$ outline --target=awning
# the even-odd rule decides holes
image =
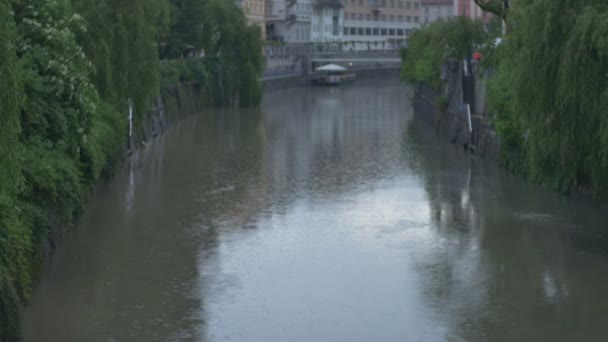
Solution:
[[[347,70],[347,69],[341,66],[334,64],[329,64],[316,68],[316,71],[343,71]]]

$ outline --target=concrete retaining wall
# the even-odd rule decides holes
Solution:
[[[470,132],[467,115],[456,108],[450,107],[443,111],[439,110],[435,105],[440,94],[426,84],[420,83],[417,87],[413,100],[414,114],[415,119],[422,121],[434,128],[437,135],[441,136],[458,145],[478,155],[491,160],[498,161],[500,148],[500,142],[494,130],[485,122],[481,116],[472,116],[472,132]]]

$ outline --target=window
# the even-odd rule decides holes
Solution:
[[[381,0],[381,7],[386,7],[386,0]]]
[[[359,13],[358,15],[358,19],[361,20],[363,20],[364,16],[363,17],[363,13]]]
[[[398,8],[402,9],[404,7],[403,2],[402,0],[399,0],[397,4],[398,6]]]
[[[356,28],[352,27],[350,29],[350,34],[352,35],[356,35]]]
[[[379,28],[373,28],[373,34],[374,36],[378,36],[379,34]]]
[[[343,33],[344,35],[348,35],[349,33],[349,27],[344,27],[343,29]]]
[[[360,34],[360,36],[364,35],[364,28],[360,28],[362,27],[358,28],[358,32],[357,32],[359,36]]]
[[[410,9],[411,7],[411,3],[412,2],[408,1],[406,3],[406,9]]]
[[[369,28],[365,28],[365,35],[370,36],[372,35],[372,31],[371,28],[367,27]]]
[[[421,5],[417,2],[414,3],[414,8],[417,9],[419,9],[419,5]]]
[[[411,16],[406,16],[406,21],[407,23],[411,23],[412,19],[411,20]]]
[[[389,21],[392,22],[396,21],[395,20],[395,16],[394,15],[390,15],[389,17]]]
[[[359,6],[363,6],[363,0],[358,0]]]
[[[404,29],[397,29],[397,35],[400,36],[404,36]]]
[[[398,21],[400,22],[404,22],[404,16],[403,15],[399,15],[398,17]]]
[[[395,29],[389,29],[389,36],[394,36],[395,34]]]
[[[425,7],[424,9],[426,14],[430,13],[429,12],[429,7]]]
[[[418,16],[414,16],[414,21],[415,23],[419,23],[419,17]]]
[[[380,16],[381,20],[382,21],[386,21],[386,14],[385,16],[384,14]]]
[[[344,15],[344,19],[346,19],[347,21],[348,17],[348,12],[345,12]]]
[[[389,3],[389,7],[391,8],[395,8],[395,0],[390,0]]]
[[[370,13],[367,13],[366,15],[366,19],[367,21],[371,21],[372,19],[372,17]]]
[[[382,27],[381,31],[380,31],[382,36],[386,36],[387,34],[387,29],[383,28]]]

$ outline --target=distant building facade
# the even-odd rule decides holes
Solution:
[[[295,43],[310,42],[312,38],[311,33],[312,0],[266,0],[266,7],[265,15],[266,37],[267,40]]]
[[[342,0],[311,0],[312,9],[311,16],[311,42],[341,42],[343,39],[343,20],[344,6]]]
[[[262,36],[264,39],[266,36],[265,14],[266,10],[266,0],[236,0],[237,5],[241,8],[245,15],[248,21],[248,23],[260,27]]]
[[[352,48],[356,50],[367,49],[373,49],[377,47],[381,44],[382,47],[396,47],[404,44],[411,31],[420,27],[421,21],[421,5],[420,0],[344,0],[344,25],[343,29],[344,41],[352,43]]]
[[[438,20],[445,20],[454,16],[454,4],[455,0],[421,0],[422,12],[423,24],[428,24]]]

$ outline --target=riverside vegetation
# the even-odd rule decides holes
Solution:
[[[503,165],[522,174],[532,181],[561,192],[583,191],[604,200],[608,197],[608,101],[608,6],[604,0],[475,0],[504,20],[507,28],[500,45],[486,44],[494,38],[485,32],[478,36],[478,28],[471,31],[474,26],[481,27],[481,23],[458,20],[434,24],[416,32],[410,38],[409,49],[405,52],[402,74],[406,80],[426,82],[436,87],[440,84],[440,64],[447,58],[469,58],[471,50],[460,47],[476,47],[482,49],[486,58],[484,65],[495,70],[496,75],[487,80],[490,119],[502,141],[501,157]]]
[[[262,43],[258,27],[247,26],[244,14],[229,0],[0,0],[0,130],[0,302],[0,341],[17,340],[20,335],[20,308],[26,303],[34,281],[40,272],[44,256],[43,247],[52,232],[69,227],[83,209],[99,177],[110,174],[121,158],[121,149],[126,139],[126,113],[130,102],[134,107],[136,128],[140,127],[154,99],[159,96],[161,86],[173,86],[182,81],[197,81],[212,103],[226,105],[238,103],[243,106],[258,105],[262,93],[258,78],[262,69]],[[204,50],[204,58],[181,59],[186,55],[200,56]]]

